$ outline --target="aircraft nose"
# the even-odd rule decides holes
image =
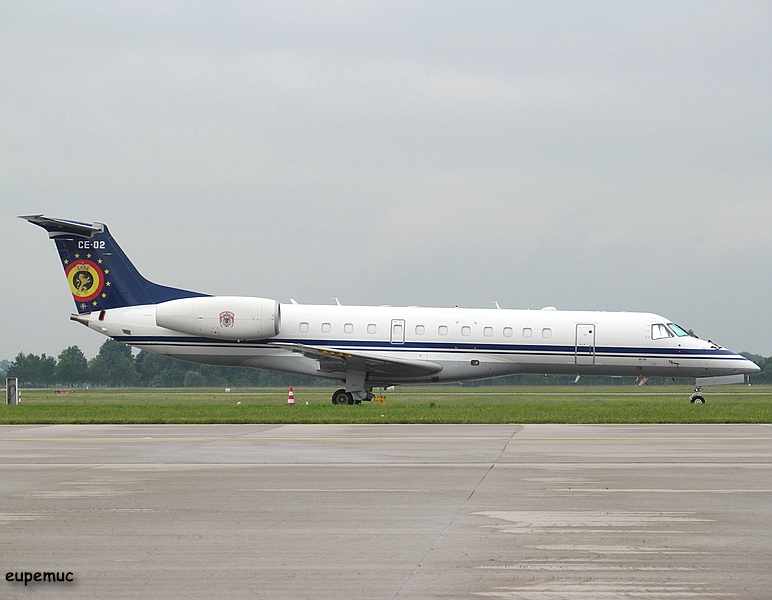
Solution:
[[[741,373],[750,375],[758,373],[761,371],[761,368],[753,362],[748,359],[744,359],[743,369],[741,369]]]

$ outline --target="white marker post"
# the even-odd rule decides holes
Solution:
[[[6,405],[17,405],[19,401],[18,394],[18,379],[15,377],[6,377]]]

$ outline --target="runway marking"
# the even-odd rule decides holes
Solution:
[[[235,491],[242,492],[273,493],[339,493],[341,492],[350,493],[446,493],[445,488],[426,489],[404,489],[382,488],[258,488],[254,489],[238,489]]]
[[[692,512],[626,512],[582,511],[481,511],[472,514],[491,518],[507,522],[504,524],[488,526],[507,533],[530,533],[547,531],[554,532],[571,529],[592,527],[611,528],[623,528],[659,525],[677,523],[704,523],[713,522],[713,519],[695,517]]]
[[[578,599],[588,598],[594,600],[605,598],[696,598],[717,597],[724,598],[737,596],[733,593],[709,591],[713,587],[707,582],[699,582],[692,584],[686,584],[675,582],[666,582],[660,585],[636,582],[565,579],[546,582],[528,583],[515,586],[497,587],[487,592],[476,592],[474,596],[524,600],[552,598],[561,599],[567,598]]]
[[[45,514],[41,513],[19,513],[15,514],[9,513],[0,513],[0,525],[7,522],[16,521],[32,521],[42,519],[46,519],[51,518],[50,515]]]
[[[523,547],[544,550],[581,552],[595,554],[606,554],[617,555],[621,554],[630,555],[646,555],[651,554],[674,555],[709,555],[713,553],[705,551],[675,550],[659,547],[645,548],[641,547],[618,545],[611,545],[605,546],[588,544],[582,545],[556,544],[546,544],[542,545],[528,545]]]
[[[606,565],[599,565],[595,564],[589,565],[573,563],[542,563],[538,564],[498,565],[485,565],[477,566],[476,569],[491,570],[506,570],[557,571],[689,571],[710,570],[704,567],[674,567],[638,566]]]
[[[675,437],[649,436],[601,437],[597,436],[577,437],[531,437],[526,432],[519,436],[521,441],[720,441],[736,440],[741,441],[768,441],[772,440],[772,436],[720,436],[698,437]]]
[[[567,492],[591,492],[596,493],[600,492],[609,493],[689,493],[707,494],[764,493],[772,493],[772,489],[733,489],[729,490],[711,489],[647,489],[643,488],[639,489],[620,489],[598,488],[553,488],[552,491]]]
[[[192,441],[196,442],[205,441],[352,441],[356,442],[369,441],[379,442],[384,441],[499,441],[509,440],[507,436],[459,436],[383,437],[330,437],[324,436],[308,437],[261,436],[257,437],[164,437],[48,437],[0,438],[0,442],[11,441],[29,441],[33,442],[50,441],[77,441],[81,442],[96,441],[106,442],[119,441]]]
[[[522,581],[513,586],[497,587],[474,594],[486,597],[523,599],[550,598],[641,598],[726,597],[734,594],[718,593],[713,585],[705,581],[683,583],[678,581],[625,581],[630,577],[610,575],[615,572],[666,572],[713,571],[712,567],[704,567],[705,557],[716,556],[710,549],[679,547],[678,538],[671,540],[675,534],[692,536],[696,533],[671,529],[670,524],[704,524],[716,522],[693,512],[535,511],[493,511],[472,513],[501,520],[507,523],[482,526],[517,536],[519,544],[533,536],[559,542],[518,545],[531,556],[547,552],[546,558],[526,558],[518,564],[492,565],[478,565],[477,569],[529,572],[516,578]],[[641,535],[641,543],[629,543],[636,533]],[[590,543],[571,544],[564,542],[585,539]],[[647,564],[618,564],[627,562]],[[697,564],[678,564],[686,561]],[[703,525],[700,529],[713,526]]]
[[[317,436],[291,437],[287,436],[213,437],[175,437],[171,436],[139,437],[118,436],[114,437],[66,437],[53,436],[49,437],[0,437],[0,442],[24,441],[28,442],[67,441],[87,442],[92,441],[104,442],[127,441],[189,441],[196,442],[219,441],[350,441],[358,442],[371,441],[375,442],[392,441],[499,441],[509,440],[508,436],[437,436],[373,437]],[[772,436],[698,436],[694,437],[652,436],[598,436],[542,437],[530,436],[526,433],[521,433],[520,440],[524,442],[539,441],[772,441]]]
[[[86,498],[89,497],[99,498],[116,496],[120,495],[142,493],[138,491],[121,491],[121,492],[110,490],[86,490],[82,491],[41,491],[16,494],[17,496],[42,499]]]
[[[180,469],[213,469],[272,468],[286,469],[291,468],[368,468],[372,467],[391,468],[451,468],[456,469],[461,468],[490,469],[490,462],[441,463],[433,462],[329,462],[242,462],[238,463],[230,462],[187,462],[172,461],[168,462],[70,463],[56,463],[58,462],[4,464],[0,465],[0,470],[16,470],[46,468],[59,469],[63,468],[80,469],[139,470],[179,468]]]
[[[260,462],[256,461],[232,462],[183,462],[179,461],[159,462],[111,462],[89,463],[50,462],[28,463],[8,463],[0,464],[0,471],[46,469],[96,469],[126,471],[141,471],[211,469],[282,469],[297,468],[334,469],[349,468],[452,469],[490,469],[490,462],[416,462],[364,461],[360,462],[321,460],[317,462],[298,462],[292,461]],[[659,469],[666,468],[737,469],[766,470],[772,469],[772,465],[766,462],[740,464],[727,462],[705,463],[675,462],[671,463],[641,462],[592,462],[588,463],[572,462],[551,463],[535,462],[497,463],[494,469],[538,470],[562,471],[580,466],[589,466],[593,469],[610,469],[614,470],[635,468],[646,469],[655,466]],[[587,491],[587,488],[576,488],[569,491]],[[545,491],[554,492],[555,489],[545,488]],[[521,481],[532,481],[526,477]]]

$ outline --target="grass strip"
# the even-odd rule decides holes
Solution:
[[[709,389],[706,405],[691,405],[687,399],[692,389],[682,386],[650,386],[500,387],[486,386],[474,388],[448,387],[403,387],[387,394],[387,405],[370,404],[335,406],[330,403],[331,387],[295,389],[296,407],[286,406],[287,390],[278,388],[238,389],[228,392],[223,389],[162,389],[132,388],[110,389],[77,389],[65,395],[51,389],[23,390],[22,404],[0,408],[0,424],[142,424],[165,423],[195,424],[220,423],[318,424],[375,423],[576,423],[772,423],[772,386],[736,386]]]
[[[464,423],[487,424],[524,423],[619,424],[660,423],[772,423],[772,402],[710,402],[704,405],[693,405],[688,402],[611,400],[546,402],[536,400],[528,402],[508,403],[501,402],[473,403],[396,403],[384,405],[369,405],[339,406],[316,404],[291,407],[272,404],[123,404],[31,403],[0,410],[0,424],[219,424],[236,423],[299,424],[348,424],[403,423],[441,424]]]

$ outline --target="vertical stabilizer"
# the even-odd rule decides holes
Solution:
[[[113,238],[103,223],[87,223],[46,217],[42,215],[29,215],[20,217],[45,229],[55,242],[78,313],[86,313],[107,309],[138,305],[155,304],[176,299],[206,296],[200,293],[160,285],[150,282],[140,274]]]

